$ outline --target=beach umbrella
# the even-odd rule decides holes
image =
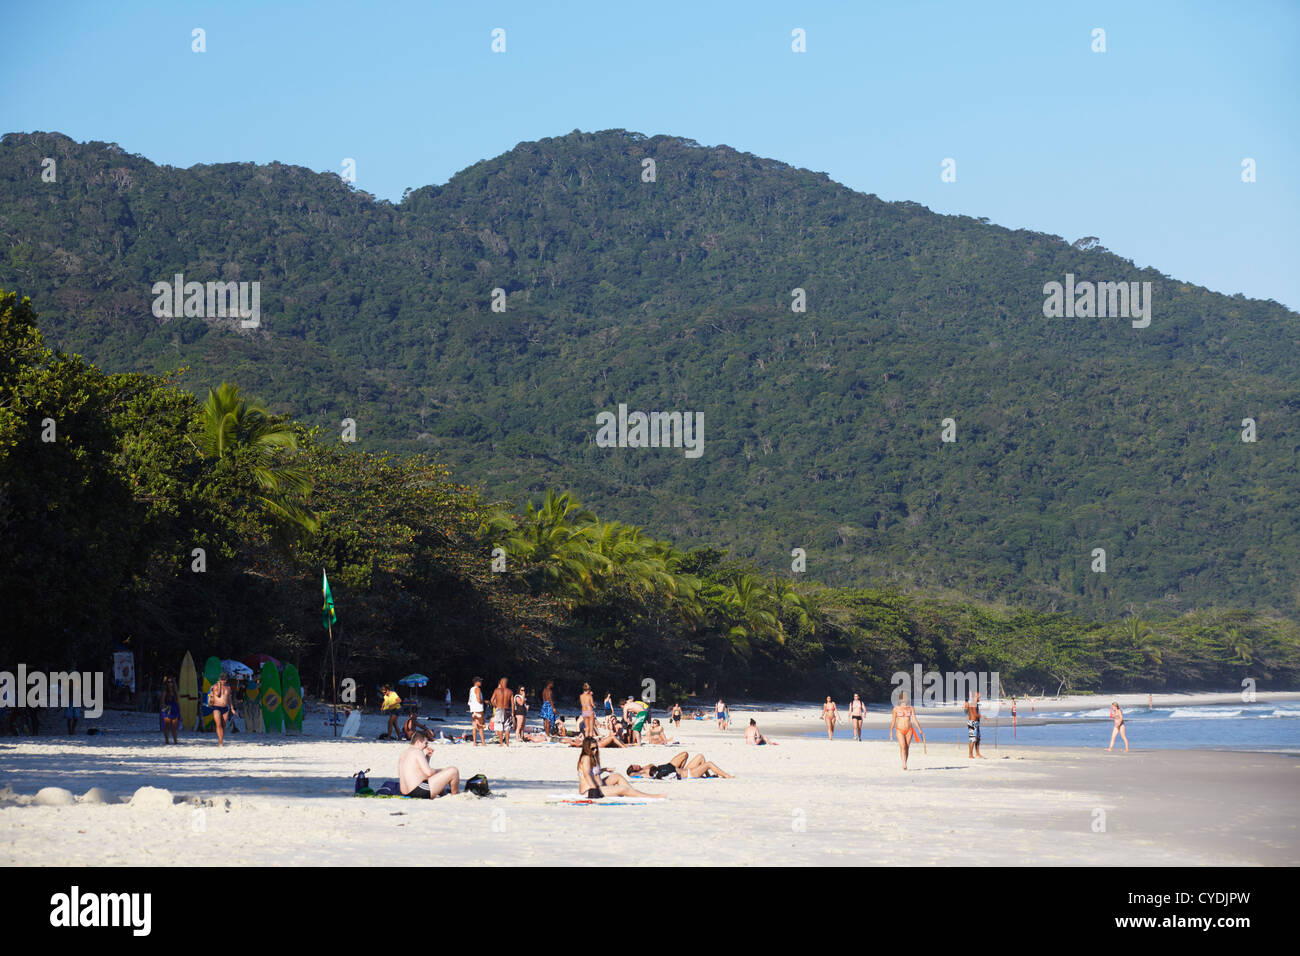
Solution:
[[[221,661],[222,672],[230,676],[249,678],[253,677],[253,670],[246,665],[238,661],[231,659]]]
[[[420,687],[424,687],[429,683],[429,679],[425,675],[414,673],[400,680],[398,685]]]

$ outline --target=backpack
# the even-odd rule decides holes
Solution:
[[[354,774],[355,781],[354,792],[359,793],[364,789],[369,787],[369,781],[367,775],[370,768],[365,769]]]
[[[484,774],[480,773],[468,779],[465,783],[464,789],[469,792],[481,797],[489,796],[491,792],[488,779]]]

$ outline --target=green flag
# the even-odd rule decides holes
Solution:
[[[323,586],[322,584],[323,596],[323,627],[329,629],[333,623],[337,623],[337,618],[334,607],[334,603],[327,576],[323,568],[322,574]]]

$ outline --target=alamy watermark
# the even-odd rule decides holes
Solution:
[[[26,665],[19,663],[16,673],[0,670],[0,708],[39,708],[76,707],[82,709],[85,717],[93,719],[103,715],[103,672],[56,672],[47,674],[41,671],[28,671]]]
[[[702,455],[704,442],[704,412],[628,412],[626,404],[619,404],[617,414],[605,410],[596,415],[597,432],[595,443],[600,448],[658,448],[662,447],[685,448],[685,458],[697,458]]]
[[[1152,304],[1152,282],[1075,282],[1075,275],[1067,272],[1064,284],[1052,280],[1043,286],[1044,295],[1043,316],[1050,318],[1102,318],[1115,317],[1132,319],[1132,328],[1145,328],[1150,325]]]
[[[911,673],[903,671],[893,673],[890,680],[894,687],[891,696],[891,704],[898,706],[902,695],[906,694],[911,702],[923,706],[941,706],[947,704],[957,704],[972,698],[977,693],[988,703],[996,706],[1000,698],[1000,672],[952,672],[924,671],[922,665],[917,663]]]
[[[260,282],[209,282],[205,284],[197,281],[185,282],[183,274],[175,274],[172,282],[162,281],[154,283],[151,291],[156,297],[151,310],[156,318],[217,318],[240,317],[242,328],[251,329],[260,327]]]

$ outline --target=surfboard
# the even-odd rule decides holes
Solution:
[[[361,718],[360,710],[353,710],[347,718],[342,729],[342,737],[356,737],[359,733]]]
[[[207,703],[209,691],[221,676],[222,669],[220,659],[215,656],[210,656],[206,661],[204,666],[201,703],[202,721],[202,730],[206,732],[215,730],[215,719],[212,711]]]
[[[281,706],[280,677],[275,665],[268,661],[263,664],[260,683],[261,691],[261,707],[265,732],[277,734],[282,732],[283,711]]]
[[[297,668],[294,664],[286,664],[281,679],[281,686],[283,721],[286,733],[302,734],[302,703],[300,691],[301,684]]]
[[[247,685],[245,691],[245,723],[247,732],[262,732],[263,728],[261,719],[260,686],[254,677],[253,682]]]
[[[183,659],[179,673],[178,692],[181,717],[181,726],[188,731],[194,728],[198,712],[198,690],[197,675],[194,662],[191,653],[187,651]]]

